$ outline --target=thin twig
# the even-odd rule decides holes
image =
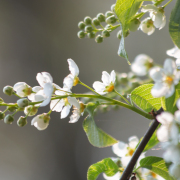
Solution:
[[[139,157],[143,151],[148,142],[155,131],[159,124],[159,123],[156,118],[156,116],[162,112],[163,112],[163,109],[162,108],[156,112],[153,111],[151,112],[155,119],[152,123],[151,125],[145,134],[143,138],[133,155],[128,165],[124,171],[122,175],[120,180],[129,180],[130,177],[134,167]]]

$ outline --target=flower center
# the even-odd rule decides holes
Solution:
[[[167,76],[165,80],[165,81],[168,85],[172,85],[173,81],[173,78],[169,76]]]
[[[106,91],[111,92],[114,90],[114,84],[110,84],[110,85],[106,87]]]
[[[156,178],[157,177],[157,173],[156,175],[155,173],[151,171],[150,173],[153,178]]]
[[[83,103],[80,103],[80,113],[84,112],[85,106]]]
[[[148,62],[145,63],[145,65],[148,70],[153,67],[153,63],[148,61]]]
[[[32,93],[32,88],[30,87],[26,87],[28,88],[23,89],[23,91],[27,97],[29,95]]]
[[[69,105],[68,99],[66,98],[64,98],[64,102],[65,106]]]
[[[147,24],[147,28],[151,28],[149,27],[153,26],[153,22],[150,18],[150,20],[148,20],[146,26]]]
[[[77,76],[74,78],[73,85],[74,86],[76,86],[79,82],[79,78]]]
[[[129,147],[128,148],[128,154],[127,152],[126,156],[132,156],[135,150],[136,149],[133,149]]]

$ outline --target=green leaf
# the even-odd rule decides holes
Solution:
[[[180,48],[180,1],[178,0],[177,0],[176,4],[174,8],[171,13],[169,25],[169,32],[172,39],[175,45],[179,47],[177,48]]]
[[[110,158],[106,158],[106,159],[101,160],[103,161],[97,162],[97,163],[90,166],[88,170],[87,177],[88,180],[96,180],[99,175],[100,174],[104,172],[107,176],[111,176],[115,175],[118,171],[118,167]]]
[[[130,64],[127,53],[125,49],[124,37],[125,33],[129,28],[129,24],[132,19],[136,14],[140,7],[141,7],[143,0],[117,0],[116,4],[115,9],[116,14],[120,22],[123,34],[122,38],[121,39],[119,48],[118,53],[118,55],[124,57],[128,62]]]
[[[151,156],[150,156],[148,157],[147,157],[141,160],[140,163],[140,167],[139,165],[138,169],[141,168],[145,168],[150,170],[164,178],[166,180],[176,180],[171,176],[169,174],[168,169],[170,165],[171,164],[166,163],[163,158]]]
[[[84,131],[85,131],[89,141],[92,145],[100,148],[104,147],[111,146],[116,143],[118,142],[118,141],[106,133],[102,130],[97,127],[96,125],[93,117],[95,108],[97,107],[97,104],[92,103],[88,103],[87,107],[86,108],[89,114],[84,121],[83,124]]]
[[[147,112],[149,112],[154,109],[156,111],[160,109],[161,107],[161,103],[162,99],[160,98],[154,98],[151,94],[151,90],[154,85],[152,84],[146,84],[142,85],[133,90],[131,94],[131,99],[138,107]]]
[[[176,102],[180,97],[180,82],[177,86],[176,84],[175,91],[175,92],[171,97],[167,98],[163,98],[165,102],[165,106],[163,107],[164,109],[165,110],[172,113],[173,115],[174,113],[174,112],[178,110],[177,105],[176,107]]]

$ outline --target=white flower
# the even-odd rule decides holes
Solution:
[[[61,112],[61,119],[66,118],[68,115],[72,106],[72,105],[78,108],[79,107],[80,107],[79,103],[76,98],[72,97],[68,97],[60,99],[52,100],[50,104],[50,108],[52,111]],[[55,91],[55,94],[61,96],[69,95],[69,93],[71,93],[68,87],[64,86],[66,87],[60,88],[60,89]],[[75,117],[71,119],[73,120],[72,121],[76,119],[77,120]]]
[[[78,76],[79,74],[79,69],[75,62],[71,59],[69,59],[67,60],[69,65],[69,69],[71,73],[72,74],[70,74],[66,77],[64,79],[63,84],[65,85],[70,89],[73,87],[71,86],[76,86],[78,84],[79,80]]]
[[[97,81],[96,80],[93,84],[93,87],[97,93],[101,94],[102,95],[107,94],[105,93],[112,92],[114,89],[114,85],[116,77],[115,71],[113,70],[110,75],[105,71],[102,72],[102,78],[101,78],[103,82],[104,83]]]
[[[37,116],[32,119],[31,124],[32,125],[33,125],[39,130],[43,130],[47,128],[49,124],[50,117],[47,113],[43,113],[43,114]]]
[[[152,59],[148,56],[144,54],[141,54],[137,56],[136,57],[134,61],[131,66],[132,73],[133,71],[136,75],[141,76],[147,75],[148,72],[151,67],[152,69],[153,63],[153,59]]]
[[[143,6],[143,7],[141,11],[144,12],[150,12],[150,16],[152,19],[154,23],[154,26],[157,28],[159,28],[159,30],[163,28],[165,26],[166,22],[166,18],[164,12],[164,8],[160,7],[159,8],[152,4],[150,4]]]
[[[138,137],[134,136],[133,136],[128,139],[129,143],[130,144],[123,143],[125,142],[120,141],[112,146],[112,149],[115,154],[120,157],[121,157],[122,166],[125,167],[126,167],[131,159],[132,156],[135,150],[137,145],[139,142],[139,141]],[[137,165],[141,159],[145,157],[145,153],[142,153],[138,160]]]
[[[38,73],[36,77],[37,80],[40,86],[36,86],[32,88],[33,92],[29,98],[31,101],[35,102],[40,101],[44,101],[40,104],[41,108],[42,106],[46,106],[50,102],[52,94],[53,94],[54,89],[58,89],[61,88],[57,85],[53,83],[53,79],[51,75],[50,74],[46,72],[41,72],[43,73]]]
[[[178,72],[174,61],[170,59],[166,59],[164,63],[164,69],[157,67],[155,67],[150,70],[150,74],[151,78],[155,81],[155,84],[151,91],[151,94],[155,97],[160,97],[164,96],[167,98],[173,95],[173,94],[175,90],[175,84],[176,86],[179,82],[180,76],[180,72]]]
[[[16,83],[13,87],[13,90],[15,90],[18,96],[23,97],[29,96],[28,97],[30,96],[32,92],[32,88],[24,82],[20,82]]]
[[[164,178],[163,178],[157,174],[152,171],[148,170],[149,169],[142,168],[142,176],[143,180],[164,180]]]
[[[176,45],[175,47],[171,49],[166,51],[167,55],[171,56],[175,58],[177,58],[176,61],[177,68],[180,69],[180,50]]]
[[[122,173],[118,172],[116,174],[112,176],[107,176],[104,172],[103,175],[104,179],[109,180],[119,180],[121,176],[121,174]]]
[[[145,33],[148,35],[151,35],[155,30],[155,28],[153,22],[151,18],[147,18],[145,19],[141,22],[141,23],[139,28]]]
[[[176,180],[180,180],[180,164],[179,163],[177,164],[172,164],[169,169],[170,174],[174,176],[176,178],[178,179]]]
[[[80,103],[75,106],[73,106],[73,113],[70,117],[70,119],[69,123],[74,123],[78,121],[81,115],[82,116],[84,113],[85,106],[82,102],[78,102]]]

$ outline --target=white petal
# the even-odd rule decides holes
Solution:
[[[68,115],[70,111],[71,106],[67,105],[66,107],[65,105],[61,112],[61,119],[66,118]]]
[[[62,98],[61,100],[57,99],[56,100],[52,100],[50,104],[50,109],[57,112],[61,112],[64,105],[64,101]]]
[[[35,93],[31,93],[28,97],[29,100],[33,102],[35,101]]]
[[[27,86],[26,85],[26,83],[24,82],[19,82],[17,83],[13,86],[13,88],[16,92],[20,87],[24,86],[23,87]]]
[[[179,110],[180,108],[180,98],[177,100],[177,104],[176,104]]]
[[[79,119],[80,118],[80,114],[77,112],[78,113],[72,112],[74,113],[70,116],[70,120],[69,123],[76,123]]]
[[[35,99],[34,97],[35,101],[44,101],[46,99],[45,96],[39,94],[35,94]]]
[[[166,51],[167,55],[177,58],[180,58],[180,50],[176,45],[175,47],[171,49]]]
[[[158,121],[159,122],[163,125],[167,125],[167,126],[172,123],[174,118],[172,114],[168,112],[162,112],[161,114],[156,117]]]
[[[49,97],[45,99],[40,105],[40,107],[43,107],[49,104],[51,100],[51,97]]]
[[[162,125],[157,131],[157,137],[160,142],[164,142],[168,141],[169,138],[168,129],[166,126]]]
[[[180,69],[180,58],[178,59],[176,59],[176,63],[177,69]]]
[[[54,89],[52,85],[52,83],[46,83],[44,86],[44,93],[47,97],[51,97]]]
[[[121,162],[123,167],[125,168],[129,163],[132,157],[130,156],[125,156],[121,158]]]
[[[159,29],[160,31],[166,24],[166,17],[164,15],[162,22],[162,23]]]
[[[32,125],[33,125],[39,130],[43,130],[47,128],[49,124],[50,123],[45,123],[44,120],[39,118],[39,116],[36,116],[36,117],[32,119],[31,124]]]
[[[169,169],[170,174],[176,178],[180,178],[180,164],[172,164]]]
[[[154,26],[150,26],[148,30],[147,35],[150,35],[154,33],[155,29],[155,27]]]
[[[137,145],[139,142],[139,138],[136,136],[132,136],[128,139],[129,143],[129,147],[133,149],[135,149]]]
[[[43,89],[41,86],[36,86],[32,88],[32,91],[37,93],[39,91]]]
[[[151,91],[152,96],[158,98],[156,97],[160,97],[165,96],[169,89],[169,88],[166,84],[159,82],[160,83],[155,83],[155,84]]]
[[[110,77],[109,73],[108,73],[105,71],[103,71],[102,74],[102,80],[104,85],[106,86],[110,85],[111,82],[110,79],[111,81]]]
[[[69,65],[69,69],[71,73],[74,77],[79,75],[79,69],[75,62],[71,59],[69,59],[67,60]]]
[[[121,141],[119,141],[119,142],[115,144],[112,146],[112,150],[114,153],[115,154],[120,157],[124,157],[128,152],[127,147],[129,146],[127,144]]]
[[[53,82],[53,86],[57,89],[61,89],[61,87],[54,83]]]
[[[171,75],[176,74],[174,73],[178,70],[176,70],[176,66],[175,62],[171,59],[166,59],[164,63],[164,69],[166,73],[166,74]]]
[[[114,70],[113,70],[110,75],[110,80],[114,85],[116,78],[116,74]]]
[[[163,22],[164,14],[160,12],[157,12],[155,15],[155,17],[153,21],[154,21],[154,25],[156,28],[160,28],[162,26]]]
[[[72,88],[74,80],[74,76],[71,74],[70,74],[64,78],[63,84],[70,89]]]
[[[93,89],[94,87],[95,91],[104,91],[106,86],[102,83],[98,81],[95,81],[93,84]]]
[[[104,179],[109,180],[119,180],[121,176],[120,172],[117,172],[116,174],[112,176],[107,176],[104,172],[103,175]]]
[[[169,87],[169,88],[165,95],[166,99],[167,98],[171,97],[174,93],[175,92],[175,88],[173,84]]]
[[[80,109],[80,105],[78,101],[75,97],[69,97],[67,98],[69,103],[74,106],[78,109]]]
[[[44,86],[46,82],[44,76],[43,77],[42,73],[38,73],[36,77],[36,79],[42,88],[43,86],[44,88]]]
[[[51,75],[47,72],[42,72],[42,74],[45,79],[46,83],[52,83],[53,81],[53,79]]]
[[[138,76],[145,76],[147,73],[147,68],[144,66],[140,65],[136,63],[132,63],[131,68],[132,71]]]

